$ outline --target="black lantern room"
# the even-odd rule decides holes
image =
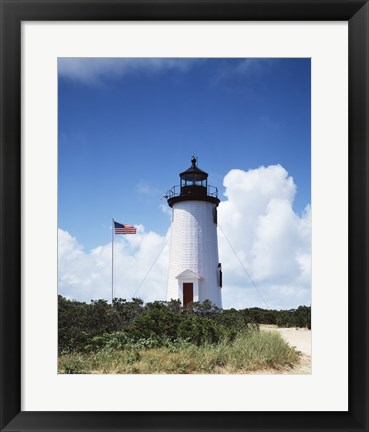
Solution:
[[[171,208],[174,203],[187,200],[208,201],[218,205],[219,203],[217,188],[210,185],[209,186],[207,180],[209,174],[197,167],[197,159],[193,156],[191,160],[191,166],[180,174],[180,186],[174,186],[168,191],[166,197],[168,200],[168,204]]]

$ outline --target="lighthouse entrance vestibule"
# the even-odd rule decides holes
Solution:
[[[199,302],[199,285],[200,281],[203,281],[203,277],[188,269],[176,276],[177,282],[177,290],[178,294],[177,299],[181,300],[182,305],[185,306],[191,302]]]
[[[190,303],[193,302],[193,283],[183,283],[183,306],[185,306]]]

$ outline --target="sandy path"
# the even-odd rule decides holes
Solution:
[[[276,329],[282,336],[290,345],[290,346],[295,347],[299,351],[308,356],[311,356],[311,330],[306,329],[284,328],[279,328],[281,329]]]
[[[284,371],[283,373],[292,374],[311,374],[311,330],[306,329],[290,328],[278,328],[274,326],[267,326],[261,325],[260,328],[266,331],[275,331],[279,332],[289,345],[295,348],[296,350],[301,352],[300,363],[293,368],[289,370]]]

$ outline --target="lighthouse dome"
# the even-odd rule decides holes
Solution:
[[[180,173],[180,177],[183,181],[191,183],[200,182],[206,181],[208,177],[208,173],[202,170],[197,167],[197,161],[195,157],[193,156],[191,160],[191,167],[184,171],[184,172]]]
[[[197,167],[197,159],[193,156],[191,160],[191,166],[186,170],[180,173],[180,186],[173,186],[167,193],[168,204],[171,208],[175,203],[187,200],[207,201],[217,205],[218,207],[219,201],[217,188],[210,185],[209,186],[207,180],[209,174]]]

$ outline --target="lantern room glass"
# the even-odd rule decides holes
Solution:
[[[192,179],[187,178],[185,179],[181,178],[181,187],[194,186],[208,187],[207,186],[207,179],[196,179],[197,176],[196,175],[191,178]]]

